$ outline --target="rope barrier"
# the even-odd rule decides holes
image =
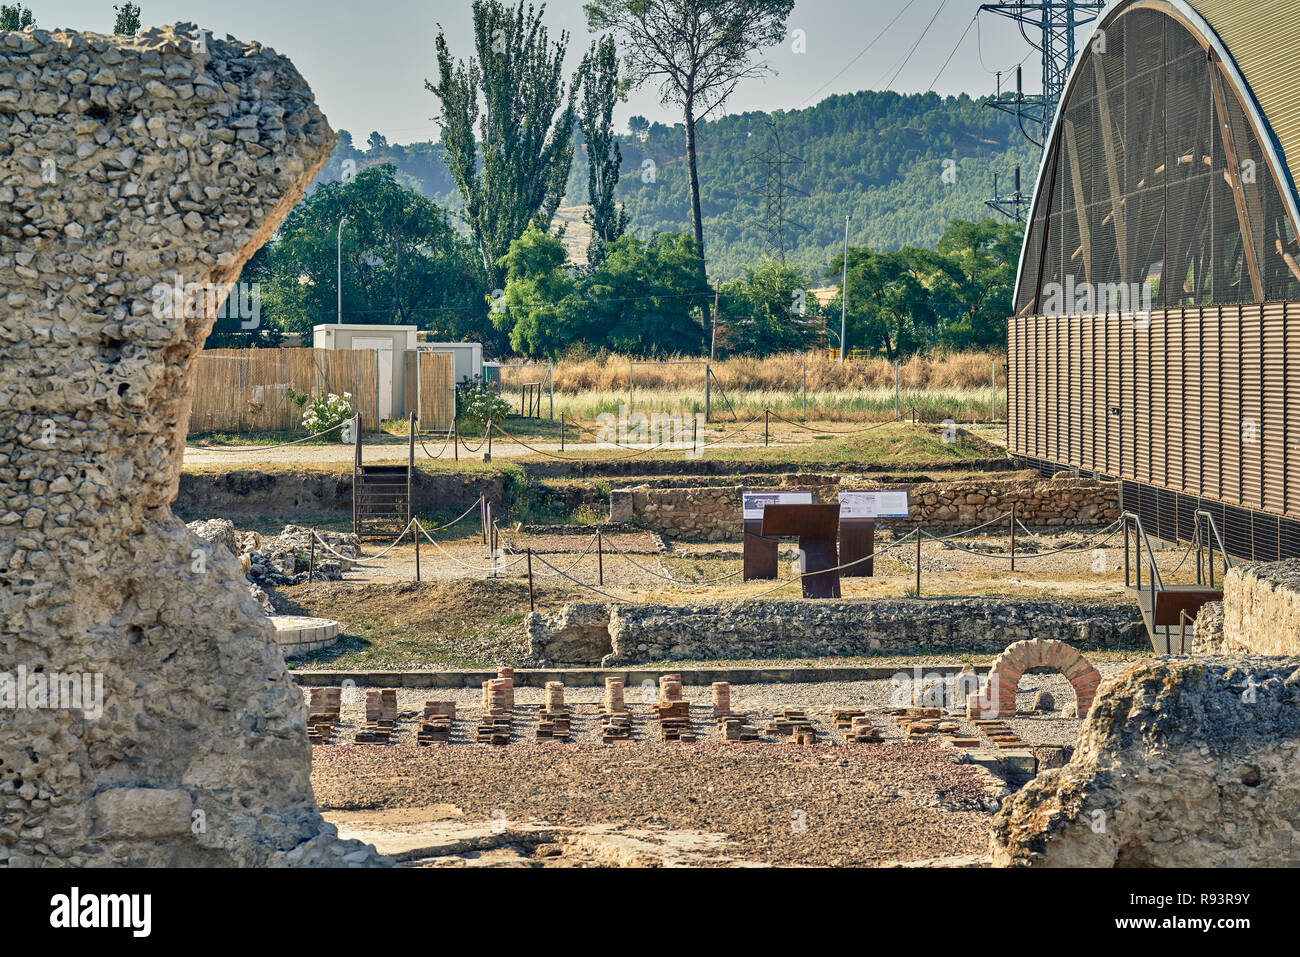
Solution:
[[[422,449],[427,456],[432,459],[438,459],[445,453],[454,431],[455,430],[449,429],[446,434],[443,444],[439,451],[436,455],[429,452],[422,436],[417,433],[417,438],[420,443]]]
[[[561,576],[586,589],[601,595],[619,603],[629,603],[628,599],[620,598],[606,592],[601,589],[581,581],[556,568],[538,554],[533,553],[533,557],[537,558],[541,563],[546,565]]]
[[[842,431],[820,429],[788,419],[771,409],[764,410],[778,420],[801,429],[819,434],[843,436],[861,434],[875,430],[884,426],[904,421],[904,417],[902,412],[897,413],[893,419],[888,419],[858,430]]]
[[[349,419],[321,432],[310,435],[298,440],[281,444],[264,446],[219,447],[215,446],[209,447],[197,447],[186,444],[185,449],[190,451],[201,452],[223,452],[236,453],[252,451],[263,451],[289,447],[301,444],[331,433],[351,423],[352,419]]]
[[[1016,561],[1048,557],[1072,551],[1080,551],[1088,547],[1090,543],[1104,535],[1103,543],[1118,534],[1118,526],[1121,523],[1117,522],[1081,542],[1045,552],[1017,552],[1014,557]],[[1014,556],[981,552],[951,543],[952,536],[944,540],[925,532],[927,537],[935,541],[945,542],[949,548],[979,556],[997,560],[1010,560]]]
[[[485,447],[488,439],[486,435],[477,447],[471,447],[462,434],[458,433],[458,440],[464,448],[472,454],[477,453]]]
[[[566,461],[589,461],[582,457],[567,456],[536,448],[518,439],[502,428],[494,421],[491,426],[504,437],[518,445],[535,453]],[[627,455],[616,457],[623,459],[631,459],[665,447],[671,445],[671,442],[662,442],[657,445],[634,451]]]
[[[476,509],[480,507],[480,502],[476,502],[457,518],[443,525],[435,527],[431,531],[440,531],[451,527],[457,524],[468,516]],[[420,522],[420,528],[428,538],[429,530],[425,529]]]
[[[578,565],[591,551],[599,538],[594,534],[589,541],[587,547],[566,567],[565,572],[570,571]],[[540,577],[556,577],[549,575],[544,575]],[[534,557],[539,557],[538,553],[534,552]]]
[[[743,568],[724,576],[715,579],[693,580],[679,579],[672,575],[660,560],[660,565],[666,574],[660,574],[634,560],[615,545],[608,539],[604,539],[613,551],[635,567],[647,574],[681,585],[701,585],[710,586],[722,581],[731,579],[743,573]]]
[[[801,572],[798,577],[789,580],[757,594],[739,599],[733,607],[738,607],[745,602],[760,598],[793,584],[800,583],[805,576],[809,576],[841,571],[875,559],[902,545],[917,535],[918,530],[914,530],[902,538],[859,559],[830,568],[819,570],[815,572]]]
[[[515,561],[493,566],[478,566],[464,561],[449,553],[435,540],[428,536],[426,531],[425,536],[427,540],[445,556],[449,559],[464,567],[475,571],[486,572],[494,574],[508,570],[526,559],[527,555],[519,556]]]
[[[363,559],[371,560],[383,557],[400,543],[413,524],[416,524],[416,519],[412,518],[397,538],[387,548],[375,555],[365,555],[359,556]],[[328,551],[343,560],[354,562],[359,560],[355,557],[343,556],[322,539],[315,529],[311,529],[312,534],[321,545]]]

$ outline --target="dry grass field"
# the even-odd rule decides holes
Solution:
[[[757,358],[724,359],[713,363],[712,408],[716,415],[748,419],[768,408],[782,415],[826,421],[879,421],[916,406],[919,417],[928,421],[984,422],[1005,417],[1005,360],[1001,354],[980,352],[914,357],[898,364],[896,381],[894,364],[883,358],[841,364],[824,353],[808,352]],[[590,421],[602,413],[617,414],[623,405],[640,412],[702,412],[705,404],[705,361],[693,357],[673,356],[654,363],[619,354],[603,353],[585,356],[572,355],[554,363],[554,411],[572,420]],[[545,363],[507,368],[503,373],[503,389],[507,397],[517,397],[523,383],[544,383],[548,369]],[[543,399],[544,415],[550,412],[549,396]]]

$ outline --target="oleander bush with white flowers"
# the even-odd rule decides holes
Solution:
[[[326,431],[352,418],[351,394],[345,392],[341,396],[332,393],[325,396],[317,396],[312,399],[304,414],[302,421],[303,426],[313,435]],[[341,442],[341,435],[344,430],[340,429],[334,437]]]

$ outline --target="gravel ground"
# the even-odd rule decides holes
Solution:
[[[206,448],[185,446],[183,467],[225,466],[232,469],[257,468],[273,465],[288,467],[332,465],[344,470],[350,469],[354,460],[354,448],[351,444],[333,443],[316,445],[304,444],[278,448],[262,447],[215,446]],[[363,461],[367,464],[406,463],[408,456],[406,443],[363,444]],[[492,450],[493,460],[509,459],[534,456],[538,454],[522,445],[495,439]],[[566,442],[564,455],[572,457],[576,453],[602,453],[617,458],[626,455],[626,451],[596,444]],[[710,442],[709,449],[765,449],[760,433],[757,440]],[[521,437],[522,441],[543,453],[550,452],[559,455],[559,441]],[[461,460],[481,460],[485,449],[471,454],[461,447]],[[430,458],[417,446],[417,464],[426,464]],[[431,443],[425,438],[430,453],[437,454],[442,442]],[[811,442],[786,441],[772,445],[807,445]],[[449,449],[440,460],[451,458]],[[477,449],[480,440],[473,440],[471,444]]]
[[[600,687],[566,688],[574,739],[567,743],[536,741],[535,730],[544,690],[517,687],[510,746],[474,745],[481,689],[397,689],[399,726],[390,745],[352,745],[364,705],[363,689],[345,688],[338,743],[314,747],[312,781],[318,801],[344,831],[400,849],[428,847],[409,856],[421,866],[576,866],[645,864],[855,866],[964,857],[966,864],[985,857],[998,780],[975,766],[955,763],[958,752],[934,738],[908,742],[886,710],[903,701],[892,679],[846,682],[731,685],[731,707],[762,727],[774,711],[802,708],[818,732],[819,744],[803,747],[766,734],[760,742],[725,745],[712,717],[710,687],[692,685],[682,689],[699,739],[695,744],[662,743],[650,704],[658,698],[655,684],[626,688],[625,697],[633,721],[632,743],[599,744]],[[1029,674],[1019,684],[1022,713],[1039,690],[1051,692],[1058,710],[1008,721],[1030,744],[1072,745],[1082,722],[1062,716],[1060,705],[1074,703],[1069,683],[1058,674]],[[430,698],[458,702],[450,745],[415,746],[416,719]],[[865,709],[886,740],[878,744],[847,744],[829,715],[836,706]],[[951,712],[966,734],[978,734],[972,722]],[[1127,667],[1122,663],[1100,663],[1103,677]]]
[[[318,802],[326,810],[427,808],[429,821],[453,816],[466,823],[500,821],[513,831],[547,825],[574,827],[611,826],[614,832],[720,834],[724,843],[699,856],[693,863],[848,866],[987,853],[990,811],[986,781],[974,767],[953,764],[951,751],[932,744],[885,744],[849,747],[769,745],[759,747],[704,744],[678,746],[550,744],[502,748],[316,747],[312,780]],[[419,827],[418,813],[408,823]]]
[[[949,544],[926,540],[921,551],[924,595],[1005,595],[1029,597],[1055,596],[1093,601],[1132,601],[1124,585],[1122,537],[1115,535],[1105,541],[1089,542],[1092,533],[1070,532],[1017,538],[1017,568],[1013,574],[1007,559],[1009,542],[1007,535],[967,535],[958,543],[976,552],[961,551]],[[647,536],[628,535],[604,549],[604,589],[631,600],[704,601],[735,598],[773,589],[773,581],[743,581],[739,575],[742,553],[737,543],[671,543],[672,551],[660,559]],[[426,579],[487,578],[490,561],[485,547],[475,535],[421,546],[421,572]],[[842,578],[841,589],[845,598],[899,597],[915,584],[915,545],[909,541],[877,558],[873,578]],[[534,551],[551,553],[548,560],[582,584],[564,580],[539,560],[534,562],[535,580],[540,586],[562,581],[566,588],[598,587],[598,561],[595,549],[580,555],[591,540],[581,536],[531,536],[554,546]],[[379,558],[365,558],[343,577],[346,582],[414,579],[414,547],[405,543]],[[1194,580],[1196,568],[1183,549],[1160,549],[1163,577],[1170,583]],[[792,541],[782,546],[779,574],[791,584],[778,597],[797,595],[797,550]],[[506,555],[501,576],[523,580],[528,576],[521,555]],[[1030,544],[1042,553],[1082,543],[1086,546],[1040,557],[1023,549]],[[530,536],[509,536],[519,550],[528,546]],[[363,549],[374,556],[387,543],[373,542]],[[594,591],[585,590],[591,601],[605,600]],[[878,549],[888,544],[888,532],[878,542]],[[629,553],[629,559],[618,555],[614,547]],[[664,579],[665,569],[677,582]]]

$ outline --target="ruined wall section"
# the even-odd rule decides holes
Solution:
[[[0,738],[0,865],[109,864],[249,865],[374,861],[373,849],[338,842],[314,806],[303,705],[287,674],[269,626],[249,595],[236,559],[223,553],[195,562],[199,541],[172,514],[190,400],[188,374],[213,322],[212,311],[158,298],[156,287],[229,283],[299,199],[327,158],[336,139],[292,63],[272,50],[178,25],[124,37],[37,30],[0,34],[0,573],[0,671],[15,675],[99,675],[104,710],[42,707],[39,697],[4,711]]]
[[[1189,867],[1298,866],[1300,857],[1300,658],[1234,656],[1170,659],[1135,666],[1103,683],[1078,739],[1074,755],[1064,767],[1043,772],[1004,805],[991,823],[994,866],[1109,867]]]

